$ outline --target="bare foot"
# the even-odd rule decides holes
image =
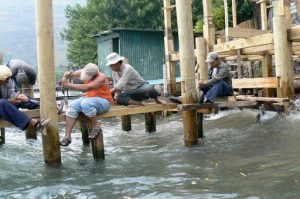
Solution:
[[[145,101],[141,101],[139,104],[139,105],[144,106],[148,105],[147,104],[147,102]]]
[[[164,99],[160,97],[157,97],[155,100],[157,104],[167,104],[168,102]]]

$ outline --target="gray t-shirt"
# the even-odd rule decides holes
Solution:
[[[114,83],[114,88],[116,88],[123,91],[129,91],[137,88],[142,85],[146,82],[140,75],[131,65],[127,64],[122,64],[122,65],[119,72],[114,71],[112,72],[112,76]]]

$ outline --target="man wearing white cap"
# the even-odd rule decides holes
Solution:
[[[109,82],[105,75],[99,71],[98,66],[92,63],[88,63],[82,70],[78,70],[73,72],[66,72],[64,76],[63,80],[60,81],[61,86],[75,90],[85,92],[85,96],[73,101],[69,106],[66,112],[66,130],[64,138],[60,142],[60,146],[68,146],[71,142],[71,135],[75,122],[78,117],[79,113],[82,113],[89,118],[92,124],[92,129],[89,130],[89,138],[94,139],[97,135],[102,133],[101,125],[97,119],[97,115],[106,112],[110,109],[113,99],[111,93],[110,94]],[[68,79],[73,79],[75,78],[79,78],[84,81],[84,84],[75,84],[68,81]]]
[[[213,103],[217,97],[229,96],[233,94],[232,83],[231,77],[228,64],[225,63],[220,60],[218,54],[215,52],[212,52],[208,53],[207,58],[205,62],[209,63],[210,67],[208,73],[208,80],[199,80],[199,85],[200,89],[205,93],[201,96],[200,103],[207,102]]]
[[[28,101],[29,99],[27,96],[18,92],[16,94],[14,87],[14,82],[11,80],[12,74],[11,70],[6,66],[4,65],[0,65],[0,118],[5,120],[13,124],[22,130],[24,130],[31,126],[37,131],[43,128],[48,124],[50,120],[48,119],[36,119],[28,117],[25,113],[19,111],[17,107],[20,103]]]
[[[153,85],[151,85],[143,79],[140,75],[131,65],[123,63],[124,59],[125,58],[114,52],[107,56],[107,62],[106,66],[110,66],[112,70],[112,77],[114,84],[113,88],[112,88],[110,93],[115,94],[115,98],[118,104],[125,105],[143,105],[147,104],[143,100],[151,98],[155,99],[156,102],[162,104],[166,104],[166,101],[159,97],[159,92],[155,89]]]

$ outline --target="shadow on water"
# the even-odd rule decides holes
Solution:
[[[8,129],[6,144],[0,147],[0,198],[7,198],[167,198],[200,198],[217,199],[245,198],[249,199],[268,198],[300,198],[299,179],[300,175],[300,162],[299,158],[300,147],[299,142],[300,114],[294,114],[280,118],[274,113],[269,112],[261,118],[261,124],[256,124],[256,112],[248,110],[241,111],[231,110],[206,118],[204,122],[205,140],[203,144],[190,148],[184,148],[182,120],[180,113],[166,118],[157,117],[157,132],[150,134],[144,132],[144,116],[132,116],[132,132],[122,132],[120,118],[115,118],[102,120],[104,133],[104,139],[106,160],[97,162],[93,161],[91,148],[82,146],[81,135],[78,130],[74,130],[72,143],[69,147],[61,148],[62,156],[62,165],[56,168],[46,166],[43,162],[42,142],[40,137],[36,140],[25,141],[25,137],[22,132],[12,128]],[[64,125],[60,123],[60,136],[62,137],[65,130]]]

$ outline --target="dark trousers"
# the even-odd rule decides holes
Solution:
[[[133,90],[120,93],[117,97],[117,103],[122,105],[126,105],[127,107],[129,99],[132,99],[136,101],[140,101],[151,98],[155,99],[160,95],[158,91],[154,88],[154,85],[150,85],[149,83],[146,83]]]
[[[17,127],[23,130],[25,130],[29,124],[31,119],[24,113],[18,110],[14,105],[10,104],[7,100],[3,99],[0,99],[0,118],[5,120],[13,124]]]
[[[201,89],[204,93],[206,98],[211,102],[214,102],[217,97],[231,96],[233,93],[232,89],[231,88],[224,80],[221,80],[217,82],[210,87],[201,88]]]

